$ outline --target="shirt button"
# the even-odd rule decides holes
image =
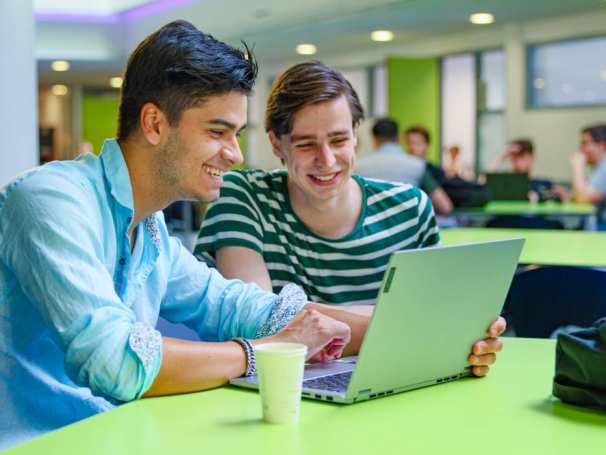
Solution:
[[[125,264],[125,260],[124,258],[120,258],[119,263],[120,265],[124,265]]]

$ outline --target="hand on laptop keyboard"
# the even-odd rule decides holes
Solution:
[[[323,314],[316,310],[305,308],[296,316],[279,332],[275,335],[271,337],[272,341],[293,342],[304,343],[308,348],[308,354],[307,358],[313,361],[326,361],[335,359],[341,357],[345,346],[349,343],[351,336],[351,332],[350,327],[346,324]]]

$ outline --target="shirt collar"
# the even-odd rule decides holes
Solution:
[[[110,191],[116,201],[126,208],[134,210],[133,193],[127,166],[120,147],[115,139],[106,139],[101,150],[100,158],[103,164],[105,174],[105,178],[109,185]]]

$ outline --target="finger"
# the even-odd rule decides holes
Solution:
[[[474,366],[486,366],[494,364],[496,360],[496,354],[492,353],[488,354],[480,355],[471,354],[468,358],[469,363]]]
[[[476,355],[481,355],[483,354],[501,352],[503,344],[501,340],[497,338],[486,338],[475,343],[472,348],[472,353]]]
[[[337,358],[341,356],[343,351],[344,350],[346,345],[344,341],[339,339],[335,340],[334,340],[330,343],[324,348],[324,352],[328,355],[334,358]]]
[[[491,337],[495,338],[502,334],[506,329],[506,320],[502,317],[500,316],[499,318],[492,323],[491,324],[488,329],[487,333],[489,337]]]
[[[486,375],[489,371],[489,367],[487,366],[475,366],[472,368],[472,372],[474,376],[482,377]]]

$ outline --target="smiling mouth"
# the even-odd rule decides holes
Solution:
[[[326,185],[330,184],[335,181],[340,172],[335,172],[337,173],[325,174],[319,175],[309,174],[310,179],[315,183],[321,185]]]
[[[225,171],[221,170],[217,168],[206,165],[203,165],[203,170],[208,174],[214,177],[222,177]]]

